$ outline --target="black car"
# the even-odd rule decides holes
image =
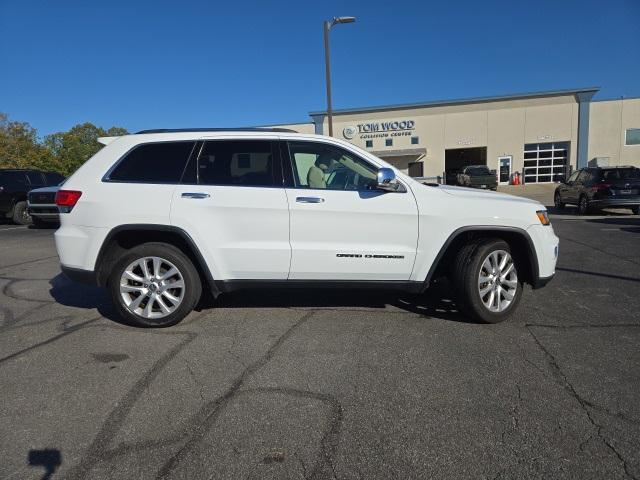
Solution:
[[[55,172],[44,172],[36,170],[16,169],[0,169],[0,215],[3,215],[19,224],[27,224],[31,223],[31,218],[28,212],[27,198],[28,192],[32,189],[55,185],[64,180],[63,176]]]
[[[625,166],[621,167],[608,167],[586,168],[574,172],[568,179],[563,181],[556,189],[554,195],[554,202],[557,209],[562,209],[567,204],[577,205],[579,214],[587,214],[591,209],[606,208],[630,208],[637,216],[640,205],[640,169],[632,166]]]
[[[55,186],[39,188],[31,190],[28,194],[28,212],[31,217],[34,226],[38,228],[42,228],[59,225],[59,211],[55,201],[56,195],[61,186],[64,182]]]

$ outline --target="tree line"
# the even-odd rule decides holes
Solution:
[[[66,177],[72,173],[102,147],[97,138],[107,136],[120,136],[128,133],[126,129],[114,126],[106,130],[88,122],[76,125],[67,131],[50,134],[39,140],[37,130],[25,122],[11,120],[7,114],[0,112],[0,169],[7,168],[15,168],[34,169],[59,172]]]

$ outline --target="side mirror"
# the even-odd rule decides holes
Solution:
[[[377,183],[376,187],[381,190],[396,192],[401,191],[402,187],[400,183],[399,183],[393,170],[389,168],[380,168],[377,173]]]

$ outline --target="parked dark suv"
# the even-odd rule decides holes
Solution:
[[[65,177],[55,172],[43,172],[35,170],[9,169],[0,169],[0,215],[4,215],[8,218],[19,224],[27,224],[31,223],[31,218],[27,210],[27,195],[30,190],[37,188],[59,184]]]
[[[560,209],[567,204],[577,204],[579,214],[587,214],[591,209],[604,208],[630,208],[637,216],[640,205],[640,169],[630,166],[618,167],[584,168],[573,173],[567,180],[562,182],[555,190],[554,199],[555,206]]]

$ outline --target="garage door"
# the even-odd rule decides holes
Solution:
[[[554,175],[561,175],[565,174],[568,163],[569,142],[555,142],[551,143],[526,144],[524,150],[524,177],[525,183],[543,183],[553,181]]]

